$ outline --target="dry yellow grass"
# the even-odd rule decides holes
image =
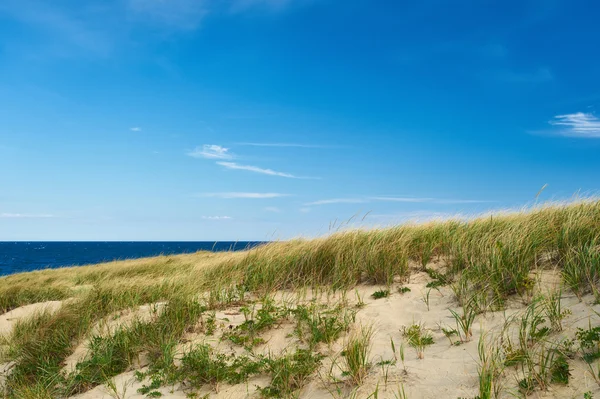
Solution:
[[[39,314],[30,320],[19,323],[5,343],[5,357],[16,362],[8,381],[5,396],[12,398],[58,397],[88,389],[101,382],[100,377],[80,370],[78,375],[67,378],[61,374],[65,360],[99,320],[121,310],[161,301],[169,303],[166,310],[155,322],[137,325],[103,345],[113,345],[110,358],[102,360],[108,377],[127,369],[131,356],[142,351],[150,352],[153,364],[164,364],[171,348],[176,346],[184,333],[208,310],[248,303],[250,297],[257,298],[279,290],[294,290],[310,287],[332,292],[351,289],[359,284],[390,285],[407,281],[415,272],[426,272],[431,280],[428,289],[436,289],[443,285],[452,288],[452,294],[459,304],[475,306],[477,313],[504,309],[508,301],[519,297],[524,303],[532,299],[536,284],[535,273],[545,269],[555,269],[561,275],[566,289],[581,297],[589,293],[599,297],[600,267],[600,200],[590,199],[568,204],[549,204],[513,214],[491,215],[470,220],[451,220],[420,225],[405,225],[383,229],[343,231],[323,238],[270,243],[248,251],[220,253],[202,252],[186,255],[168,256],[108,263],[99,265],[38,271],[0,278],[0,314],[28,304],[69,299],[57,312]],[[99,347],[91,354],[93,362],[100,362],[103,347]],[[293,355],[283,363],[273,360],[272,365],[285,364],[295,367]],[[298,358],[316,364],[310,354],[300,354]],[[144,338],[146,344],[142,347],[131,342]]]

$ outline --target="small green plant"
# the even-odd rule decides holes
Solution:
[[[359,292],[356,288],[355,292],[356,300],[357,298],[356,308],[360,309],[366,306],[366,304],[363,297],[361,297]]]
[[[600,359],[600,326],[592,327],[590,321],[588,329],[578,328],[576,334],[576,338],[579,342],[582,354],[584,360],[589,364],[598,359]]]
[[[210,312],[206,319],[207,320],[202,319],[202,327],[204,332],[207,336],[211,336],[215,333],[217,325],[216,324],[216,313],[217,312],[214,311]]]
[[[404,374],[407,374],[407,372],[405,364],[405,355],[404,344],[402,341],[400,344],[399,350],[400,360],[401,358]]]
[[[462,342],[467,342],[471,340],[472,336],[472,326],[475,319],[477,313],[475,305],[473,299],[465,304],[462,309],[462,313],[460,316],[455,310],[449,309],[456,322],[457,329],[456,330],[461,341]]]
[[[321,365],[322,355],[313,353],[309,350],[299,349],[292,354],[273,359],[267,359],[266,364],[266,371],[272,375],[272,380],[269,386],[264,388],[258,388],[262,397],[269,397],[284,398],[293,397],[293,393],[304,385],[309,376]]]
[[[556,383],[564,385],[568,385],[569,379],[571,375],[568,362],[566,358],[563,354],[559,354],[553,361],[550,368],[551,380],[552,383]]]
[[[246,381],[250,376],[258,374],[264,371],[268,361],[262,356],[255,357],[228,355],[216,352],[208,345],[199,345],[191,351],[183,356],[179,373],[189,386],[199,388],[206,384],[211,385],[216,391],[219,383],[224,382],[232,384],[237,384]]]
[[[561,305],[562,291],[558,290],[551,293],[549,295],[542,299],[542,304],[545,314],[549,321],[551,325],[553,331],[562,331],[562,320],[572,312],[569,310],[563,310]]]
[[[393,366],[397,363],[396,362],[393,358],[392,360],[386,359],[385,361],[382,357],[380,361],[376,363],[376,366],[379,366],[384,377],[384,382],[386,386],[388,382],[389,370],[389,366]]]
[[[313,303],[309,305],[299,305],[293,312],[296,319],[296,323],[295,332],[300,340],[308,342],[311,349],[319,343],[330,344],[340,337],[342,333],[348,331],[356,316],[356,310],[348,309],[341,304],[331,309]]]
[[[430,297],[431,289],[430,287],[423,295],[422,301],[426,304],[428,312],[430,309]]]
[[[434,280],[426,284],[426,288],[437,289],[448,284],[449,280],[447,276],[431,268],[425,268],[425,272]]]
[[[451,346],[452,345],[455,343],[452,341],[452,337],[456,335],[458,335],[458,331],[455,329],[451,329],[449,328],[447,329],[443,327],[440,328],[440,329],[449,341]]]
[[[244,322],[231,331],[224,334],[223,337],[228,339],[235,344],[249,348],[261,344],[265,341],[257,335],[261,332],[267,330],[280,322],[281,319],[287,316],[287,310],[274,305],[273,300],[267,297],[263,299],[262,305],[257,311],[255,307],[242,307],[241,310],[245,318]]]
[[[405,391],[404,386],[402,383],[397,389],[397,390],[393,392],[394,396],[395,399],[408,399],[408,396]]]
[[[371,344],[371,340],[373,332],[371,327],[362,327],[350,336],[342,353],[346,366],[343,374],[350,377],[351,381],[356,385],[360,385],[370,369],[369,355]]]
[[[159,376],[151,376],[151,381],[149,385],[144,385],[136,391],[139,393],[148,396],[153,392],[157,392],[156,390],[162,386],[164,382],[163,381]],[[137,378],[141,380],[139,377]]]
[[[486,349],[485,335],[481,335],[478,344],[479,364],[478,368],[479,386],[479,399],[488,399],[497,398],[500,391],[500,387],[498,381],[502,371],[499,359],[499,352],[496,348]]]
[[[434,343],[433,337],[430,332],[425,329],[422,324],[414,324],[408,328],[404,327],[403,332],[404,337],[407,339],[409,346],[413,347],[416,350],[418,359],[424,359],[424,352],[426,347]]]
[[[535,299],[527,308],[525,314],[521,319],[521,322],[519,330],[520,347],[524,349],[538,342],[550,334],[550,328],[544,325],[546,320],[540,310],[540,299]]]
[[[390,296],[390,290],[388,289],[384,289],[386,290],[379,290],[374,292],[371,296],[372,298],[377,299],[386,298]]]
[[[411,292],[411,290],[410,288],[405,286],[400,286],[402,287],[398,287],[397,291],[399,292],[397,293],[404,294],[408,292]]]

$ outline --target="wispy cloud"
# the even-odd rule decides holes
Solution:
[[[142,131],[142,128],[140,127],[135,126],[137,127],[131,127],[130,130],[134,132],[138,132]]]
[[[202,216],[202,219],[207,220],[218,221],[229,220],[233,219],[232,217],[228,216]]]
[[[586,138],[600,138],[600,119],[591,113],[586,113],[578,112],[578,113],[559,115],[555,116],[549,123],[554,126],[558,127],[558,133],[562,135],[567,136]]]
[[[280,209],[276,207],[266,207],[265,206],[264,211],[269,212],[276,213],[280,213],[282,212],[281,209]]]
[[[18,213],[0,213],[0,218],[22,218],[26,219],[41,218],[53,218],[57,216],[50,214],[38,214]]]
[[[486,203],[494,202],[496,201],[463,199],[444,199],[424,197],[406,197],[384,196],[373,196],[369,197],[349,198],[342,198],[326,199],[305,203],[304,206],[313,206],[335,204],[344,204],[342,203],[351,204],[377,202],[391,202],[414,203],[448,204],[463,204]]]
[[[218,193],[202,193],[195,196],[202,197],[211,197],[227,199],[260,199],[277,198],[290,196],[289,194],[279,193],[267,193],[245,192],[222,192]]]
[[[228,169],[237,170],[243,170],[267,175],[283,177],[288,178],[302,178],[297,176],[287,173],[275,171],[271,169],[267,169],[249,165],[242,165],[232,162],[217,162],[217,164],[222,166]]]
[[[381,196],[377,197],[369,197],[370,200],[377,201],[397,202],[414,203],[424,203],[447,204],[464,204],[485,203],[496,202],[494,201],[484,200],[462,199],[442,199],[438,198],[416,197],[394,197]]]
[[[228,148],[223,147],[219,145],[209,145],[207,144],[200,147],[200,146],[189,152],[186,155],[197,158],[216,159],[233,159],[234,155],[230,153]]]
[[[367,199],[355,198],[335,198],[333,199],[326,199],[305,203],[304,206],[314,206],[334,204],[339,204],[344,203],[348,204],[364,203],[369,201]]]

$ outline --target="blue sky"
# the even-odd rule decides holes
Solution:
[[[259,240],[321,235],[357,214],[352,223],[379,225],[530,205],[539,189],[546,184],[541,200],[566,199],[577,193],[596,193],[600,180],[600,55],[598,51],[600,5],[592,1],[564,0],[475,1],[261,0],[1,0],[0,17],[0,240]]]

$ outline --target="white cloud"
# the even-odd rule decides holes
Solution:
[[[365,199],[355,198],[336,198],[334,199],[327,199],[306,203],[303,205],[307,206],[311,206],[326,205],[330,204],[351,203],[349,204],[364,203],[369,201]]]
[[[482,203],[487,203],[495,201],[482,200],[460,199],[440,199],[436,198],[404,197],[390,197],[382,196],[380,197],[369,197],[369,199],[374,201],[393,202],[418,203],[424,203],[447,204],[461,204]]]
[[[32,214],[12,213],[0,213],[0,218],[54,218],[55,216],[56,215],[48,214]]]
[[[243,170],[263,174],[288,178],[301,178],[291,174],[282,172],[275,171],[271,169],[266,169],[254,166],[248,165],[242,165],[232,162],[217,162],[217,164],[222,166],[228,169],[237,170]]]
[[[344,198],[326,199],[305,203],[304,206],[313,206],[335,204],[352,204],[376,202],[391,202],[414,203],[450,204],[459,204],[482,203],[494,202],[495,201],[460,199],[440,199],[432,198],[410,197],[375,196],[370,197],[354,198]]]
[[[260,199],[275,198],[286,197],[290,194],[276,193],[266,193],[244,192],[222,192],[220,193],[206,193],[196,195],[202,197],[213,197],[227,199]]]
[[[196,147],[193,151],[188,152],[187,155],[193,157],[197,158],[216,159],[231,159],[235,156],[229,152],[229,149],[218,145],[210,145],[206,144],[200,147]]]
[[[565,136],[568,136],[586,138],[600,138],[600,119],[591,113],[586,113],[578,112],[578,113],[559,115],[555,116],[549,123],[560,128],[559,133]]]
[[[202,219],[207,220],[219,221],[220,220],[230,220],[233,218],[229,216],[202,216]]]
[[[141,127],[131,127],[130,130],[134,132],[140,132],[142,130]]]

